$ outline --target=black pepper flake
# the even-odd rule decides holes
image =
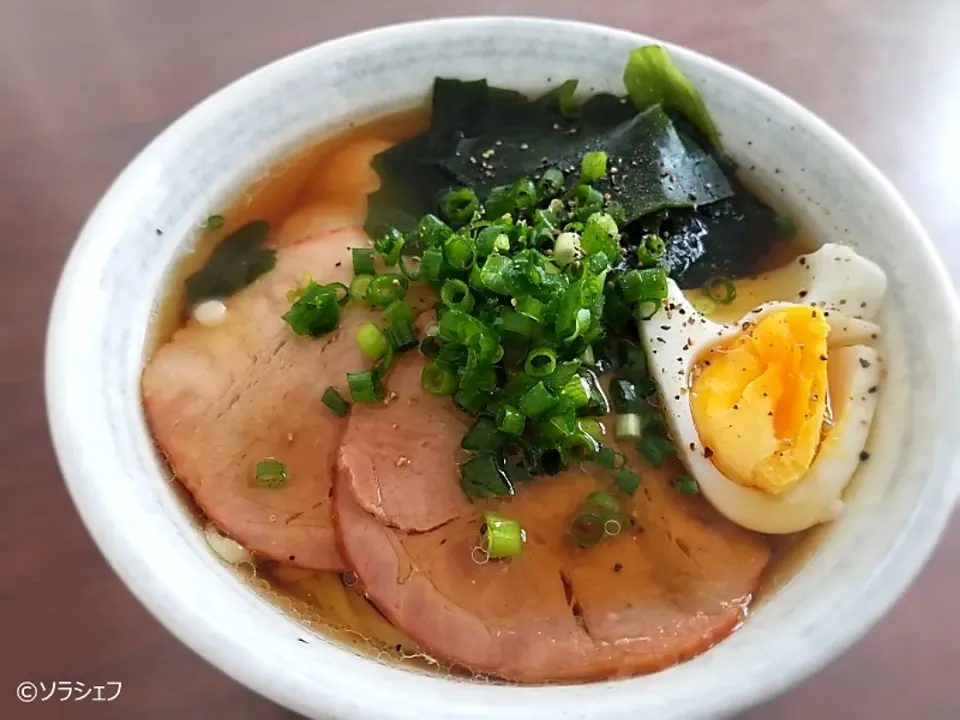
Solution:
[[[302,638],[298,638],[298,641],[305,644],[308,644],[307,641]]]
[[[866,308],[867,306],[867,305],[866,301],[862,301],[860,305],[861,308]]]
[[[863,357],[859,358],[859,362],[862,368],[866,369],[870,367],[871,367],[871,363],[867,360]]]
[[[825,354],[821,354],[820,356],[820,360],[826,362],[828,358],[827,357]]]
[[[801,257],[798,261],[800,265],[805,265],[806,263],[806,259],[805,257]]]
[[[804,298],[808,294],[808,290],[802,290],[797,294],[800,299]]]
[[[878,337],[879,336],[875,333],[872,333],[870,338],[876,340]]]
[[[840,299],[839,301],[839,305],[845,305],[847,301],[846,299]]]
[[[342,265],[342,261],[339,261],[335,263],[335,267],[341,267]]]
[[[817,316],[817,314],[816,310],[813,310],[811,313],[811,317],[814,318],[818,317]]]
[[[681,395],[675,395],[675,400],[679,400],[678,401],[681,399],[680,396]]]
[[[711,447],[705,446],[703,452],[704,459],[705,458],[709,458],[713,456],[714,452]]]
[[[695,450],[696,448],[696,443],[692,442],[690,443],[689,444],[690,450]]]
[[[402,645],[400,644],[396,644],[395,647],[396,652],[398,652],[398,653],[402,651]]]
[[[661,325],[660,328],[665,331],[669,331],[671,329],[669,325]]]
[[[163,233],[161,229],[157,228],[155,231],[156,235],[160,236],[164,234]]]
[[[861,451],[859,455],[859,458],[862,463],[870,458],[870,453],[866,451]]]
[[[738,404],[734,404],[733,407],[734,410],[739,410],[739,408]]]
[[[868,393],[873,394],[877,392],[878,390],[878,386],[874,385],[875,386],[871,386],[868,390]]]
[[[613,571],[615,572],[619,572],[623,569],[623,565],[620,563],[615,563],[613,567]]]

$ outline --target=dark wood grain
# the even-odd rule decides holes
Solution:
[[[0,469],[6,504],[0,531],[0,718],[285,718],[293,716],[231,681],[186,650],[142,609],[111,572],[86,535],[65,492],[48,440],[42,400],[42,343],[51,295],[64,259],[83,220],[116,173],[160,129],[210,91],[267,61],[314,42],[375,25],[461,12],[544,14],[606,23],[648,33],[701,50],[768,81],[810,107],[854,141],[897,184],[928,227],[955,278],[960,277],[960,205],[953,195],[960,184],[960,2],[940,1],[820,0],[815,2],[606,0],[539,0],[326,2],[298,0],[0,0]],[[960,717],[960,685],[953,676],[960,661],[960,628],[954,620],[960,589],[960,525],[955,520],[928,568],[893,612],[856,647],[800,687],[748,714],[748,718],[863,717]],[[124,682],[117,701],[18,704],[13,690],[20,681]]]

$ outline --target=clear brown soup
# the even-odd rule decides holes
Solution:
[[[331,160],[352,143],[373,139],[396,142],[420,132],[428,123],[427,110],[420,108],[349,126],[333,136],[307,144],[256,179],[225,208],[211,208],[211,214],[223,215],[224,224],[215,230],[200,230],[195,248],[176,269],[170,281],[168,293],[160,305],[152,324],[151,351],[166,342],[186,321],[188,312],[184,290],[184,279],[203,265],[215,246],[232,231],[255,219],[266,219],[274,229],[305,204],[302,197],[305,186],[320,168],[330,169]],[[256,591],[311,630],[379,659],[409,663],[444,674],[464,674],[461,670],[443,665],[422,652],[410,639],[388,622],[367,599],[352,573],[317,572],[270,560],[242,563],[236,570]],[[775,554],[763,574],[753,609],[797,573],[810,558],[824,530],[820,529],[797,535],[765,538]],[[777,267],[820,244],[800,231],[794,240],[777,244],[775,254],[766,260],[767,267]],[[343,198],[334,182],[318,190],[315,182],[311,187],[311,203]],[[206,520],[188,492],[178,484],[179,494],[202,528]],[[750,308],[732,308],[736,313]],[[333,178],[339,173],[327,172]]]

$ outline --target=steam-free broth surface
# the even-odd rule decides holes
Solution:
[[[652,142],[665,153],[662,169],[628,146],[610,160],[584,155],[577,187],[526,217],[522,206],[497,210],[496,187],[480,207],[472,190],[439,204],[445,217],[466,211],[455,224],[479,221],[466,244],[451,230],[440,252],[413,248],[421,274],[441,262],[449,279],[390,276],[390,267],[408,268],[399,251],[364,234],[374,215],[410,223],[410,206],[435,207],[437,183],[491,185],[511,162],[531,163],[524,151],[561,152],[563,173],[576,173],[564,149],[579,142],[575,119],[483,84],[437,81],[433,117],[423,108],[374,120],[306,145],[252,181],[235,200],[197,220],[196,247],[175,270],[153,323],[152,354],[143,377],[144,406],[158,442],[208,537],[233,538],[210,543],[259,592],[306,627],[360,652],[434,671],[535,683],[592,680],[656,671],[704,652],[735,629],[761,594],[772,594],[803,567],[826,528],[767,537],[717,511],[674,453],[680,439],[664,428],[664,406],[681,399],[698,375],[692,370],[666,398],[664,383],[646,375],[659,346],[627,328],[596,340],[578,339],[591,320],[584,304],[566,342],[587,345],[562,363],[553,349],[524,347],[515,358],[506,333],[493,363],[530,381],[522,396],[497,409],[495,423],[470,407],[465,384],[452,402],[437,360],[448,317],[472,324],[486,311],[474,306],[469,287],[515,297],[484,300],[499,313],[497,323],[537,316],[545,304],[516,294],[490,274],[491,258],[532,256],[511,246],[512,228],[540,222],[537,283],[559,274],[587,298],[590,268],[608,262],[595,292],[606,292],[659,275],[657,232],[640,221],[668,210],[670,232],[696,240],[678,261],[686,298],[711,322],[732,323],[768,301],[793,299],[776,272],[819,244],[802,230],[777,240],[773,211],[722,170],[675,129],[659,105],[638,115],[621,99],[590,98],[582,108],[587,135],[610,122],[626,123],[613,137]],[[209,270],[214,251],[260,220],[270,225],[258,257],[270,263],[224,297],[187,300],[188,279]],[[592,412],[579,415],[580,445],[542,413],[560,398]],[[538,134],[500,141],[497,103],[507,103],[510,117],[530,111]],[[390,335],[385,356],[376,322],[398,292],[409,337]],[[727,277],[699,287],[701,256],[714,268],[747,268],[733,284]],[[632,167],[656,188],[615,209],[617,193],[634,182]],[[297,315],[340,300],[335,322],[316,328]],[[563,191],[542,167],[522,181],[546,198]],[[494,553],[492,535],[518,525],[521,552]],[[440,222],[427,216],[399,238],[424,242]],[[633,212],[636,218],[642,229],[619,233],[613,214]],[[386,363],[383,395],[378,397],[369,359]],[[713,125],[692,118],[694,137],[709,144]],[[618,407],[640,399],[653,424],[640,429],[641,411]],[[532,453],[528,442],[531,428],[545,438],[562,433]],[[629,317],[631,326],[653,315],[638,301]],[[709,247],[712,230],[738,248]],[[613,269],[597,244],[613,240]],[[451,141],[457,149],[446,161],[432,157]],[[735,230],[745,218],[753,237],[737,238]],[[616,473],[617,498],[610,494],[609,478],[599,468]],[[491,239],[482,271],[479,259],[484,236]],[[475,261],[469,285],[456,274]],[[375,267],[359,299],[354,286]],[[592,202],[609,211],[580,216]],[[698,216],[698,201],[721,209]],[[487,331],[481,328],[462,333],[473,342]],[[829,403],[822,444],[832,429]],[[688,443],[707,459],[714,451]],[[213,302],[213,315],[197,310]]]

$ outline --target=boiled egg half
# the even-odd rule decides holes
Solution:
[[[847,247],[829,244],[778,269],[743,283],[746,294],[754,287],[775,287],[783,301],[762,302],[731,324],[716,323],[701,313],[672,280],[665,305],[640,328],[651,371],[660,388],[663,411],[679,455],[709,501],[726,517],[745,528],[766,533],[793,533],[836,518],[844,505],[840,496],[859,466],[876,407],[882,365],[874,344],[881,330],[875,322],[886,290],[886,277],[880,268]]]

